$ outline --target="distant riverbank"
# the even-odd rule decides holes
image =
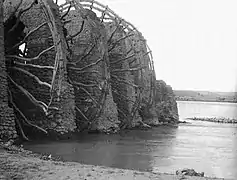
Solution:
[[[196,101],[213,102],[224,102],[237,103],[237,92],[220,92],[202,91],[184,90],[174,90],[175,97],[177,101]]]
[[[220,101],[222,100],[206,100],[200,99],[186,98],[176,98],[178,97],[174,98],[177,100],[175,101],[191,101],[206,102],[213,102],[228,103],[237,103],[237,101],[232,100],[231,102],[231,100],[227,100],[223,101],[224,100]]]

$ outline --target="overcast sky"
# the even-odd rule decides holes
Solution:
[[[237,0],[148,0],[144,1],[136,0],[97,0],[101,3],[108,6],[123,18],[135,25],[144,36],[153,52],[153,54],[157,79],[163,79],[175,89],[201,90],[220,91],[237,91]]]

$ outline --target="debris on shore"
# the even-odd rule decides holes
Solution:
[[[192,169],[184,168],[186,169],[178,170],[176,171],[176,175],[182,175],[193,176],[204,177],[204,172],[199,173],[197,172],[193,169]]]

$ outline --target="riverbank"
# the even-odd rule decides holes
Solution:
[[[191,99],[185,98],[177,98],[176,96],[175,100],[178,101],[189,101],[204,102],[211,102],[209,103],[213,102],[226,103],[237,103],[237,101],[233,100],[215,100],[201,99],[197,99],[189,98]]]
[[[44,180],[56,179],[60,180],[63,179],[78,180],[76,179],[91,180],[97,179],[124,180],[136,179],[143,180],[149,180],[153,179],[160,180],[179,180],[183,179],[190,180],[221,180],[217,178],[198,177],[188,176],[180,176],[170,174],[160,173],[143,172],[139,171],[114,168],[90,165],[86,165],[78,163],[70,162],[64,162],[56,159],[50,156],[35,154],[29,151],[13,146],[6,147],[0,146],[0,179],[36,179]]]
[[[220,103],[224,102],[233,103],[237,103],[237,92],[218,92],[204,91],[186,90],[174,90],[175,97],[177,101],[193,101],[216,102],[220,102]]]

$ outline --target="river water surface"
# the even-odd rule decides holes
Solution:
[[[37,142],[24,144],[25,148],[36,152],[45,153],[49,153],[53,155],[60,156],[67,161],[75,161],[87,164],[101,165],[106,166],[146,171],[174,173],[177,169],[184,168],[193,168],[197,171],[201,171],[205,172],[205,176],[219,177],[237,179],[237,125],[227,124],[222,124],[209,122],[193,121],[189,120],[190,124],[183,124],[178,127],[174,127],[164,126],[155,128],[145,131],[140,130],[124,131],[116,135],[80,134],[77,140]],[[189,102],[181,101],[178,104],[180,119],[181,121],[188,117],[222,117],[237,118],[237,104],[231,103]]]

